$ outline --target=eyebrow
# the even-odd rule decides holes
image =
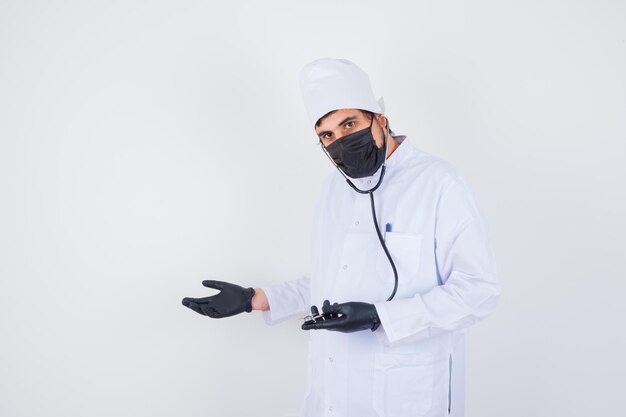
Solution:
[[[353,120],[357,119],[357,116],[356,116],[352,115],[354,116],[349,116],[344,119],[339,123],[338,123],[337,127],[339,127],[348,122]],[[326,134],[327,133],[333,133],[329,131],[323,131],[318,134],[318,137],[320,137]]]

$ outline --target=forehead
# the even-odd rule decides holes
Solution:
[[[333,129],[337,127],[338,123],[349,117],[361,118],[365,118],[363,112],[357,109],[339,109],[324,116],[323,116],[319,124],[314,128],[318,132]]]

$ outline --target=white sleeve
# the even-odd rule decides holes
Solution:
[[[269,306],[269,310],[262,311],[265,322],[269,325],[273,325],[281,322],[297,314],[308,314],[310,307],[310,276],[307,274],[298,279],[262,288],[268,298]]]
[[[487,316],[495,309],[500,292],[497,276],[495,258],[489,237],[489,227],[471,189],[463,176],[459,175],[445,190],[439,200],[436,211],[435,246],[435,254],[438,277],[440,284],[423,294],[418,294],[410,298],[374,303],[382,323],[376,333],[386,345],[409,337],[418,340],[448,332],[464,329]]]

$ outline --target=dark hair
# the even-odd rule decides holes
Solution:
[[[324,115],[316,122],[315,127],[319,127],[323,119],[336,112],[338,110],[332,110]],[[356,109],[360,111],[370,119],[370,121],[374,114],[375,113],[370,111],[361,109]],[[394,134],[393,130],[391,130],[389,122],[389,120],[387,117],[387,127],[389,131],[392,135]]]
[[[358,109],[370,119],[373,117],[374,113],[370,111],[366,110]],[[393,134],[394,134],[393,130],[391,130],[390,126],[389,119],[385,116],[387,120],[387,127],[390,133]]]

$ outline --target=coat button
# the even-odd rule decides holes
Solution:
[[[329,412],[332,412],[333,410],[333,406],[329,406],[328,408]]]
[[[344,264],[342,268],[345,270],[348,268],[348,265]]]
[[[355,226],[357,226],[359,225],[359,221],[355,221],[354,225],[355,223]]]
[[[329,358],[329,362],[332,362],[330,363],[334,362],[334,358],[330,357]]]

